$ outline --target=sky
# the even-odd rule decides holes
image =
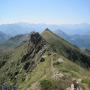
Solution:
[[[26,23],[38,23],[55,24],[73,24],[86,23],[90,24],[90,0],[0,0],[0,24],[11,23],[25,22]]]

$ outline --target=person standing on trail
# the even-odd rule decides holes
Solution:
[[[84,90],[82,88],[76,80],[73,80],[70,86],[71,87],[69,87],[65,90]]]
[[[72,82],[71,86],[71,90],[76,90],[74,88],[74,84]]]
[[[71,85],[71,89],[72,88],[71,90],[78,90],[82,90],[82,89],[79,84],[75,79]]]

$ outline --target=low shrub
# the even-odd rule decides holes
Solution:
[[[48,80],[42,80],[40,83],[42,90],[52,90],[52,82]]]

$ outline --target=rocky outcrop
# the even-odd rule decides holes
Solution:
[[[42,38],[38,32],[35,33],[34,31],[31,35],[30,39],[30,43],[31,41],[32,45],[37,46],[37,45],[42,39]]]
[[[27,52],[23,57],[21,61],[21,63],[24,63],[24,70],[28,71],[29,69],[31,71],[36,65],[37,62],[39,62],[39,60],[42,60],[41,56],[45,53],[47,46],[47,42],[43,39],[39,33],[35,32],[31,33],[29,42]]]

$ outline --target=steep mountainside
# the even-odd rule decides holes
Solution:
[[[36,32],[31,33],[29,40],[28,39],[22,44],[20,44],[20,46],[15,48],[12,52],[10,51],[6,54],[2,56],[0,56],[0,86],[16,87],[19,90],[66,90],[71,85],[74,80],[78,81],[79,83],[78,85],[85,90],[89,90],[90,85],[90,72],[88,71],[90,66],[89,66],[90,61],[90,57],[81,53],[80,49],[74,46],[52,32],[48,29],[45,30],[45,31],[40,34]],[[83,67],[82,66],[88,67],[88,69]],[[14,39],[13,39],[11,40],[16,40]],[[19,40],[21,40],[20,38]]]
[[[55,51],[60,54],[61,54],[67,58],[77,63],[79,63],[87,67],[90,67],[90,57],[88,57],[81,52],[80,49],[73,45],[63,39],[64,38],[59,37],[52,32],[48,30],[50,29],[46,29],[42,34],[42,35],[45,39],[47,42],[51,44],[52,48],[54,48],[54,52]]]

